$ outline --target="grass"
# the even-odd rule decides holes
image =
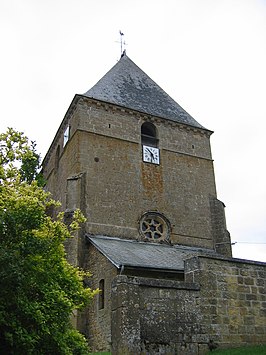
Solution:
[[[238,348],[231,349],[227,349],[221,350],[223,349],[217,349],[213,351],[208,353],[208,354],[215,355],[266,355],[266,345],[259,345],[255,346],[249,346]]]
[[[210,355],[266,355],[266,345],[259,345],[255,346],[248,346],[239,348],[229,349],[217,349],[213,351],[208,353]],[[98,352],[96,353],[90,353],[90,355],[111,355],[111,352]]]

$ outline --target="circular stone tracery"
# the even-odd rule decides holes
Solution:
[[[170,234],[170,224],[168,220],[161,214],[157,212],[147,212],[141,217],[140,222],[140,232],[142,236],[146,239],[153,241],[159,241],[168,239]]]

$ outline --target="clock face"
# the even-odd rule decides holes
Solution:
[[[157,148],[143,145],[143,161],[159,165],[160,162],[159,149]]]

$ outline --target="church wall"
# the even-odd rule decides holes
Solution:
[[[211,160],[210,137],[211,131],[204,131],[168,120],[156,117],[152,117],[127,109],[120,108],[113,105],[105,104],[84,98],[79,102],[78,110],[79,120],[78,129],[116,138],[132,142],[141,143],[141,138],[140,133],[142,124],[146,121],[152,122],[158,128],[159,147],[170,151],[182,153],[189,155],[196,156]]]
[[[172,241],[189,245],[191,241],[196,245],[213,248],[212,242],[211,217],[209,199],[209,195],[215,191],[212,189],[209,174],[212,170],[211,162],[195,158],[189,163],[187,158],[182,156],[177,157],[175,166],[170,163],[176,158],[171,156],[168,163],[168,152],[162,152],[162,166],[153,166],[145,164],[141,161],[141,147],[137,144],[85,133],[80,133],[83,149],[87,145],[87,150],[81,158],[84,165],[82,170],[87,171],[86,205],[88,221],[87,228],[88,232],[95,234],[105,234],[113,236],[126,236],[130,238],[136,238],[138,234],[138,221],[143,213],[149,210],[156,210],[162,213],[169,219],[172,226]],[[190,180],[186,179],[188,164],[190,171]]]
[[[212,225],[212,232],[215,249],[218,254],[228,257],[232,257],[232,250],[230,234],[227,229],[226,224],[225,213],[224,209],[225,207],[223,202],[212,196],[210,196],[211,215]]]
[[[210,196],[216,197],[215,181],[209,139],[210,131],[206,132],[159,118],[150,118],[157,128],[158,132],[161,161],[159,166],[142,162],[141,125],[148,117],[135,112],[118,108],[114,106],[101,104],[86,98],[81,98],[78,102],[75,111],[70,118],[65,120],[64,128],[70,124],[70,140],[63,148],[63,128],[59,133],[44,167],[45,177],[48,178],[47,189],[52,192],[54,198],[59,200],[62,204],[62,210],[68,209],[67,202],[67,179],[80,173],[86,173],[86,182],[83,196],[77,196],[77,206],[82,202],[78,199],[83,198],[84,212],[88,220],[86,229],[89,233],[131,238],[139,238],[138,227],[138,221],[143,213],[150,210],[155,210],[164,214],[169,220],[171,224],[171,241],[175,243],[213,248],[213,217],[209,200]],[[58,162],[56,155],[56,146],[60,146],[60,152]]]
[[[140,117],[133,114],[133,111],[126,110],[115,106],[93,101],[83,98],[80,102],[78,107],[79,117],[78,129],[93,133],[129,141],[139,143],[140,141],[139,125],[141,121]]]
[[[105,137],[80,131],[80,141],[82,142],[83,152],[81,155],[81,162],[86,173],[86,215],[88,220],[87,225],[87,232],[94,234],[98,234],[129,237],[135,238],[138,232],[136,223],[138,216],[138,211],[136,211],[136,206],[138,202],[138,191],[135,190],[139,185],[138,171],[136,165],[139,158],[137,145],[111,138],[107,139]]]
[[[46,157],[43,163],[43,173],[46,180],[46,190],[52,193],[53,198],[60,201],[62,205],[62,210],[66,209],[67,180],[68,178],[81,172],[80,169],[79,159],[80,149],[78,138],[76,131],[78,119],[78,116],[75,112],[70,119],[63,121],[61,130],[59,130],[49,150],[49,153]],[[68,125],[70,128],[70,135],[69,140],[63,147],[64,137],[64,131]]]
[[[160,132],[159,136],[160,142],[160,146],[166,150],[177,153],[181,154],[185,154],[189,156],[195,156],[210,160],[212,160],[211,150],[210,145],[210,132],[203,133],[202,131],[185,126],[179,125],[175,123],[165,121],[160,126]]]
[[[266,343],[266,264],[235,259],[223,259],[200,256],[187,260],[185,268],[185,282],[139,278],[130,278],[123,275],[115,277],[112,288],[112,341],[113,349],[112,354],[130,355],[137,354],[163,354],[202,355],[207,353],[213,347],[223,348],[242,345]]]
[[[163,198],[169,204],[168,209],[168,219],[173,222],[172,231],[172,242],[182,244],[189,244],[191,242],[195,245],[213,248],[211,222],[211,213],[209,201],[210,195],[216,196],[213,173],[213,167],[211,161],[174,153],[167,151],[162,151],[162,159],[164,163],[164,183],[165,189]]]
[[[94,351],[109,351],[111,348],[111,286],[112,280],[117,276],[117,269],[100,253],[97,250],[93,245],[89,244],[87,251],[87,255],[86,262],[84,266],[85,270],[89,271],[92,275],[89,281],[89,286],[93,289],[98,289],[100,280],[104,279],[104,308],[99,310],[99,294],[93,299],[86,312],[82,314],[81,318],[84,322],[80,322],[79,328],[88,338],[90,348]]]
[[[216,195],[213,167],[208,137],[201,132],[177,126],[167,126],[166,120],[157,119],[154,123],[157,127],[161,152],[161,164],[158,166],[142,163],[142,150],[140,132],[144,119],[131,112],[117,109],[113,110],[108,106],[89,105],[85,99],[80,103],[79,112],[78,139],[80,147],[80,160],[81,170],[87,172],[86,199],[87,210],[86,214],[88,218],[87,229],[89,233],[132,238],[138,238],[138,221],[142,214],[149,210],[156,210],[162,213],[169,219],[172,226],[172,242],[213,248],[209,195]]]

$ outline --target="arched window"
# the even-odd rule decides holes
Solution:
[[[141,141],[142,145],[146,145],[156,147],[158,146],[158,142],[157,131],[156,126],[149,122],[146,122],[142,124],[141,129]]]
[[[105,294],[104,285],[104,279],[101,279],[99,282],[99,291],[98,306],[99,309],[103,309],[104,307],[104,292]]]

